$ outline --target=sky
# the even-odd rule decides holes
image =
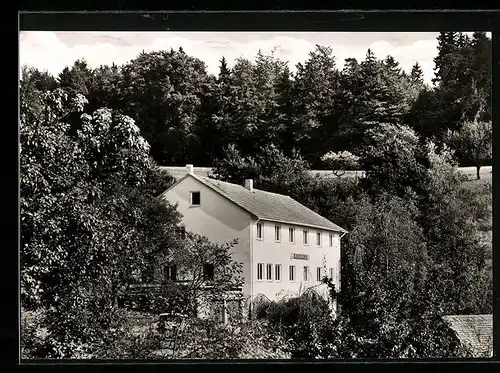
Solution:
[[[182,47],[187,54],[199,58],[205,62],[209,73],[217,74],[220,60],[223,55],[231,66],[236,58],[241,57],[253,59],[258,51],[269,52],[274,48],[277,57],[288,62],[292,72],[298,62],[306,61],[309,53],[318,44],[332,47],[338,68],[342,68],[346,58],[364,59],[367,49],[371,48],[377,58],[383,58],[391,54],[406,72],[418,61],[424,73],[424,80],[429,84],[433,76],[433,59],[437,54],[437,32],[246,32],[69,32],[31,31],[20,33],[20,67],[24,64],[48,71],[56,76],[68,65],[72,65],[75,60],[84,58],[91,67],[114,63],[120,66],[136,57],[141,51],[150,51]]]

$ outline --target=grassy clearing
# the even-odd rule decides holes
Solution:
[[[467,176],[469,180],[473,181],[476,180],[476,167],[460,167],[459,169],[463,174]],[[492,166],[484,166],[480,168],[480,174],[481,180],[487,180],[491,181],[492,179]]]

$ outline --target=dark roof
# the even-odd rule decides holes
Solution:
[[[166,171],[176,179],[178,180],[182,178],[186,175],[186,167],[174,166],[161,166],[159,167],[161,171]],[[193,171],[196,175],[201,176],[208,176],[211,170],[211,167],[193,167]]]
[[[481,357],[489,356],[492,354],[493,342],[493,327],[492,314],[485,314],[483,315],[453,315],[443,316],[443,318],[448,324],[452,330],[454,330],[458,338],[462,344],[470,348],[474,356]]]
[[[177,180],[185,176],[186,172],[186,167],[176,166],[160,166],[160,170],[166,171],[173,176]],[[212,169],[211,167],[193,167],[193,171],[196,175],[200,176],[204,176],[208,177]],[[310,174],[313,176],[321,176],[326,177],[333,176],[333,171],[327,170],[309,170]],[[351,176],[352,177],[364,177],[364,171],[346,171],[345,177]]]
[[[254,188],[252,192],[243,186],[221,181],[204,176],[185,173],[185,177],[189,176],[193,177],[250,213],[259,219],[323,229],[333,231],[346,233],[347,231],[318,214],[290,197],[285,195],[268,192]]]

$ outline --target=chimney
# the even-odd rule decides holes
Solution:
[[[245,179],[245,188],[249,190],[251,192],[253,192],[253,179]]]
[[[187,166],[186,164],[187,173],[190,174],[194,174],[193,170],[193,166],[192,164],[188,164]]]

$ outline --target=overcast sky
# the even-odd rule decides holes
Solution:
[[[26,64],[47,71],[55,75],[59,74],[65,66],[72,65],[76,59],[83,58],[93,67],[114,63],[120,65],[136,57],[142,50],[149,51],[182,47],[187,54],[197,57],[205,62],[209,73],[217,73],[220,59],[224,55],[230,64],[238,57],[253,58],[260,48],[263,52],[269,52],[276,46],[276,56],[288,62],[293,71],[296,64],[306,60],[309,52],[315,48],[315,44],[332,46],[338,67],[342,69],[345,59],[353,57],[359,60],[363,59],[368,48],[371,48],[377,57],[384,58],[388,55],[392,55],[408,73],[417,60],[424,71],[424,80],[429,83],[433,76],[433,59],[437,53],[437,33],[429,32],[298,32],[76,32],[57,32],[37,31],[20,33],[20,65]]]

